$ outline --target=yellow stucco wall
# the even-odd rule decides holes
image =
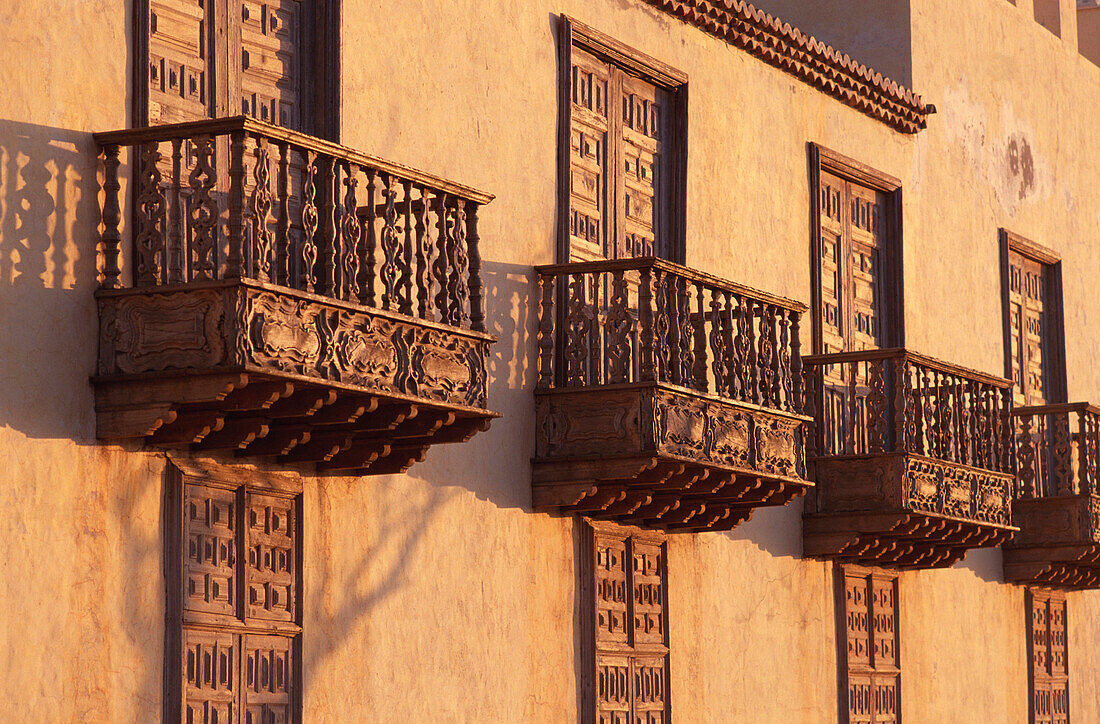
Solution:
[[[807,150],[813,140],[903,180],[907,343],[920,351],[991,372],[1003,371],[997,229],[1002,225],[1062,253],[1070,399],[1100,398],[1100,339],[1093,281],[1100,275],[1100,209],[1092,199],[1100,176],[1100,156],[1090,151],[1092,117],[1100,103],[1100,68],[1081,58],[1065,30],[1058,39],[1034,21],[1030,0],[912,0],[908,9],[913,87],[939,108],[925,132],[904,136],[740,51],[633,0],[451,0],[447,2],[345,0],[343,27],[343,143],[493,192],[481,224],[489,330],[500,338],[490,364],[491,406],[505,416],[468,444],[437,447],[405,476],[307,480],[305,497],[305,712],[307,721],[570,721],[577,712],[575,546],[572,521],[530,513],[529,459],[533,452],[534,312],[530,266],[554,259],[557,100],[556,15],[565,12],[689,74],[690,97],[687,209],[689,265],[759,288],[809,301]],[[94,266],[95,172],[91,131],[124,127],[128,119],[127,1],[0,3],[0,45],[9,59],[0,70],[0,367],[5,383],[0,400],[0,611],[0,714],[5,721],[155,721],[160,710],[163,648],[162,457],[95,443],[90,385],[95,349]],[[822,722],[836,719],[836,673],[832,567],[801,558],[800,501],[784,509],[764,511],[733,533],[673,537],[668,552],[673,709],[678,722]],[[1027,721],[1024,590],[1002,583],[999,551],[973,553],[952,570],[902,574],[900,600],[905,722]],[[1091,683],[1100,675],[1100,593],[1072,593],[1069,614],[1073,720],[1100,721],[1100,701]],[[1009,160],[1012,145],[1031,154],[1030,176]]]

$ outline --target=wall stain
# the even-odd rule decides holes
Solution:
[[[1030,146],[1024,136],[1010,138],[1007,150],[1007,158],[1010,177],[1009,182],[1019,180],[1019,196],[1021,200],[1027,197],[1030,191],[1034,190],[1035,180],[1034,160]]]

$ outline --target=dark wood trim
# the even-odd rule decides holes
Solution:
[[[835,613],[834,617],[836,656],[837,710],[837,722],[845,722],[847,718],[848,706],[848,676],[846,610],[845,579],[844,567],[839,561],[834,561],[832,567],[834,587],[834,603]]]
[[[577,47],[627,72],[662,88],[672,95],[673,103],[668,154],[671,173],[669,194],[670,202],[667,211],[668,259],[681,264],[685,261],[688,104],[688,75],[562,13],[559,17],[558,50],[559,71],[558,80],[558,132],[557,243],[556,262],[569,263],[570,164],[569,153],[571,122],[571,85],[572,48]],[[605,203],[606,210],[617,208],[613,203]],[[618,115],[613,113],[609,116],[614,120]],[[610,128],[607,135],[612,136],[614,131]],[[611,224],[617,223],[617,219],[611,218]],[[608,233],[617,233],[612,227]]]
[[[165,522],[164,543],[164,552],[165,648],[163,672],[163,681],[165,696],[162,709],[165,722],[178,722],[182,720],[182,629],[179,623],[182,619],[182,614],[179,587],[183,585],[181,560],[177,552],[182,550],[182,519],[183,513],[182,496],[183,480],[181,471],[168,459],[163,475],[164,501],[163,518]]]
[[[886,326],[884,347],[905,347],[903,210],[901,181],[858,161],[813,142],[808,142],[809,157],[811,298],[812,320],[812,350],[814,354],[822,353],[820,252],[821,246],[820,216],[821,174],[823,170],[859,185],[879,191],[886,195],[886,238],[884,250],[888,260],[882,285],[887,314],[883,322]]]
[[[1047,351],[1051,365],[1048,371],[1050,388],[1049,403],[1060,403],[1068,401],[1068,385],[1066,363],[1064,313],[1064,300],[1062,284],[1062,264],[1060,255],[1054,250],[1039,244],[1002,227],[999,231],[999,252],[1001,276],[1002,323],[1005,377],[1012,378],[1011,340],[1011,321],[1009,313],[1009,252],[1015,252],[1031,260],[1047,266],[1051,272],[1044,302],[1044,309],[1049,311],[1048,322],[1049,335]]]

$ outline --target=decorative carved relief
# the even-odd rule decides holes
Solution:
[[[157,295],[124,297],[100,304],[101,347],[99,368],[101,374],[158,371],[173,368],[198,368],[221,364],[226,360],[222,324],[222,298],[216,291],[196,291]]]

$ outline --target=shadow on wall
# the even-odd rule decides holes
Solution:
[[[0,377],[8,381],[0,401],[0,423],[36,438],[68,438],[89,441],[94,440],[94,419],[89,375],[94,368],[97,333],[96,312],[93,294],[96,284],[96,247],[98,228],[97,149],[90,134],[31,124],[0,120],[0,351]]]
[[[757,508],[751,519],[730,531],[723,534],[732,540],[747,541],[774,557],[802,559],[802,518],[804,499],[800,497],[783,506]]]
[[[333,495],[332,487],[346,484],[349,491],[361,486],[361,480],[347,479],[343,481],[318,479],[315,511],[307,511],[309,523],[319,539],[313,543],[313,549],[327,553],[305,562],[306,568],[303,608],[308,617],[306,624],[307,635],[303,655],[303,670],[308,673],[305,683],[308,690],[311,680],[325,679],[327,663],[349,645],[359,652],[370,650],[370,633],[357,631],[375,610],[404,586],[426,534],[454,493],[435,486],[417,500],[401,495],[377,504],[370,529],[352,525],[348,518],[356,514],[346,507],[340,511],[333,510],[333,499],[347,499],[347,493]],[[347,545],[346,539],[336,539],[333,531],[357,531],[356,535],[367,532],[366,538],[357,538],[356,545]],[[312,708],[320,710],[349,711],[337,702],[312,702]],[[417,655],[430,660],[430,652],[418,650]],[[337,671],[343,668],[339,662],[334,662]]]
[[[530,460],[534,453],[535,424],[534,420],[535,348],[538,309],[537,286],[532,266],[485,261],[482,268],[487,331],[498,339],[491,349],[488,363],[489,407],[505,415],[493,421],[489,430],[478,434],[466,443],[438,445],[431,448],[425,461],[414,465],[406,474],[432,486],[460,486],[500,508],[531,509]]]

